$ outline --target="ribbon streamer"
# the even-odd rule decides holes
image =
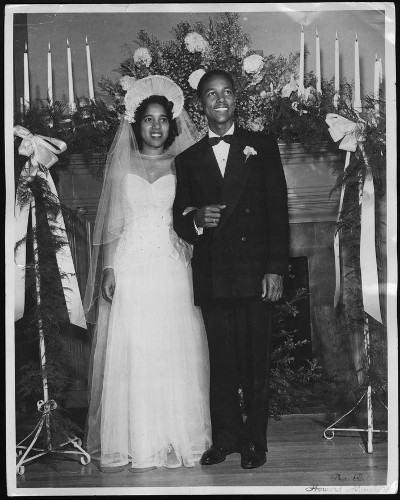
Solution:
[[[379,284],[377,268],[377,264],[375,238],[375,198],[373,176],[362,144],[359,145],[366,165],[366,173],[363,186],[361,198],[361,223],[360,246],[360,261],[364,310],[377,321],[382,323],[379,296]]]
[[[355,152],[359,145],[367,168],[367,173],[363,185],[362,194],[360,198],[361,208],[360,266],[361,272],[363,303],[365,312],[382,323],[379,301],[379,292],[375,243],[375,203],[373,179],[371,170],[368,164],[362,143],[363,139],[364,124],[354,122],[334,113],[329,113],[326,117],[326,122],[329,126],[329,132],[335,143],[341,140],[338,148],[347,151],[344,171],[349,164],[351,152]],[[335,308],[339,301],[341,290],[340,255],[340,249],[339,232],[336,230],[334,238],[335,272],[336,278],[334,304]],[[345,187],[343,183],[341,192],[337,222],[341,219]]]
[[[45,136],[31,134],[29,130],[17,124],[14,128],[14,135],[23,138],[18,150],[21,155],[29,157],[31,161],[26,163],[25,167],[22,171],[18,183],[19,187],[29,176],[39,176],[46,180],[53,196],[58,201],[57,191],[53,179],[48,173],[48,169],[58,161],[56,154],[65,151],[67,147],[63,141]],[[65,224],[62,214],[58,212],[55,222],[51,220],[49,214],[47,214],[50,229],[54,235],[64,242],[61,248],[56,251],[56,258],[61,277],[62,285],[70,322],[82,328],[87,328],[70,248],[65,231]],[[24,241],[19,245],[15,255],[15,322],[24,315],[25,295],[25,276],[26,254],[26,245]],[[31,203],[27,203],[21,206],[16,198],[15,209],[15,244],[26,236]]]

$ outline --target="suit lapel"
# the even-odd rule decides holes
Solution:
[[[233,140],[231,144],[227,161],[221,196],[221,204],[227,205],[223,211],[220,222],[215,231],[215,233],[219,232],[226,222],[233,211],[240,196],[246,184],[250,170],[250,166],[246,161],[246,157],[243,152],[245,139],[239,128],[235,130]]]
[[[211,146],[208,144],[208,133],[198,144],[198,151],[196,151],[196,157],[193,161],[193,166],[192,171],[194,176],[206,195],[207,199],[209,199],[211,203],[217,203],[219,199],[220,189],[223,179],[218,164]]]

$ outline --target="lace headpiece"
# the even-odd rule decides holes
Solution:
[[[152,75],[138,80],[133,77],[125,76],[120,80],[122,86],[126,93],[124,100],[125,106],[125,119],[132,124],[135,120],[135,114],[138,107],[143,100],[153,95],[160,95],[164,96],[173,103],[173,117],[176,118],[181,114],[184,104],[184,96],[180,87],[168,77],[160,75]]]

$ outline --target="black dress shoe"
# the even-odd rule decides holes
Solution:
[[[202,465],[212,465],[220,463],[224,461],[225,460],[228,453],[222,448],[221,447],[211,446],[209,449],[204,452],[201,458],[199,463]]]
[[[244,447],[241,452],[241,467],[245,469],[251,469],[259,467],[266,463],[266,453],[263,449],[258,449],[254,444],[250,443],[250,444]]]

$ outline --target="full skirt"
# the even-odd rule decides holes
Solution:
[[[101,299],[91,362],[90,399],[87,427],[86,445],[93,458],[98,458],[103,466],[119,466],[129,464],[134,468],[191,466],[211,444],[211,429],[209,409],[209,363],[207,341],[200,309],[193,305],[192,275],[190,264],[187,268],[182,260],[170,256],[152,255],[144,262],[124,268],[115,268],[116,287],[112,305]]]

